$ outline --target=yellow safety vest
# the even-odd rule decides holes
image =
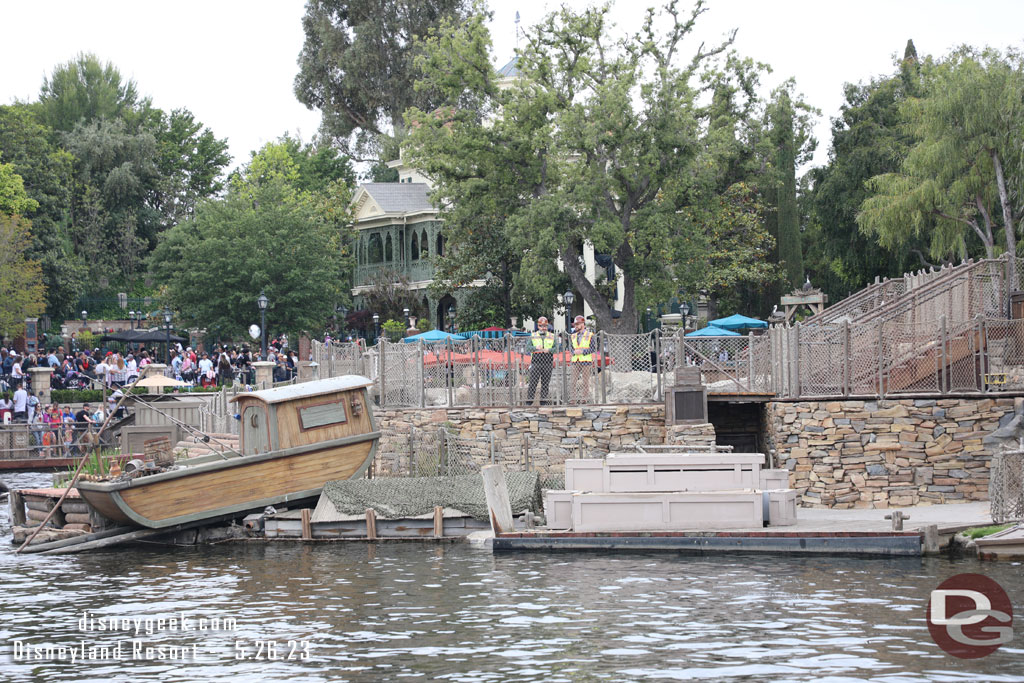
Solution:
[[[549,332],[542,333],[538,331],[531,334],[532,345],[533,345],[535,351],[539,351],[550,352],[554,346],[555,340],[555,335]]]
[[[588,330],[581,334],[575,333],[571,336],[571,341],[573,353],[572,358],[572,362],[592,362],[591,341],[594,334]]]

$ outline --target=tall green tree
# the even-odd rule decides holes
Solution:
[[[460,21],[469,16],[472,0],[398,0],[387,2],[376,0],[308,0],[303,21],[305,41],[298,60],[299,72],[295,80],[295,94],[306,107],[322,111],[322,131],[344,147],[386,161],[381,154],[388,144],[380,139],[392,136],[402,128],[404,111],[413,105],[428,110],[436,100],[430,92],[414,89],[415,74],[413,64],[417,51],[416,38],[424,36],[444,18]]]
[[[352,190],[342,182],[329,183],[321,194],[299,188],[300,171],[283,143],[272,143],[256,154],[244,168],[231,179],[225,198],[200,201],[194,217],[164,232],[150,260],[150,269],[169,302],[186,325],[207,329],[210,334],[220,337],[241,336],[257,315],[255,300],[263,290],[271,303],[266,316],[269,334],[319,332],[345,296],[343,283],[350,264],[347,202]]]
[[[84,287],[87,271],[85,259],[76,252],[69,227],[72,174],[72,155],[52,143],[49,129],[38,123],[32,106],[23,104],[0,106],[0,158],[9,162],[24,180],[26,194],[38,203],[38,208],[24,212],[24,216],[32,220],[32,242],[27,254],[29,258],[40,262],[46,293],[46,309],[52,318],[65,319],[75,315],[75,305]]]
[[[140,102],[135,82],[122,76],[119,70],[110,62],[102,63],[94,54],[82,52],[69,62],[56,66],[51,75],[44,80],[39,97],[38,106],[41,123],[55,131],[71,132],[79,123],[87,123],[100,119],[112,120],[122,118],[135,109]]]
[[[819,253],[816,284],[822,284],[827,293],[834,299],[866,285],[877,275],[895,277],[916,267],[930,265],[925,256],[929,246],[920,239],[908,238],[901,248],[887,248],[879,244],[874,236],[861,231],[857,224],[857,213],[869,193],[866,184],[873,176],[898,172],[914,141],[912,134],[903,123],[899,107],[906,101],[921,94],[920,60],[913,42],[909,40],[895,73],[860,84],[845,84],[844,103],[832,124],[831,135],[832,140],[827,164],[810,172],[812,187],[809,199],[815,237],[807,247]]]
[[[26,317],[38,316],[43,312],[45,303],[45,290],[39,262],[28,257],[28,251],[31,245],[30,222],[22,217],[4,212],[7,207],[26,207],[32,202],[23,192],[19,195],[5,192],[5,199],[0,206],[0,336],[13,336],[23,332]],[[0,191],[5,187],[4,169],[6,165],[0,164]]]
[[[962,47],[940,62],[924,70],[923,96],[906,101],[900,111],[916,140],[898,172],[875,176],[868,185],[874,195],[864,201],[858,221],[862,229],[877,236],[884,246],[899,247],[912,237],[927,235],[932,258],[964,257],[982,250],[988,258],[1004,251],[1017,254],[1017,236],[1024,213],[1024,154],[1022,150],[1024,122],[1024,60],[1019,52]],[[1015,278],[1015,263],[1011,260],[1012,274]]]
[[[808,161],[815,147],[815,142],[810,135],[810,116],[818,112],[801,104],[800,100],[794,96],[795,82],[791,79],[774,90],[767,114],[770,130],[769,135],[774,152],[775,226],[774,234],[777,244],[778,261],[785,270],[788,283],[795,287],[804,282],[804,272],[801,233],[801,219],[797,204],[796,166]]]
[[[593,309],[601,328],[632,333],[637,327],[637,291],[666,298],[672,295],[672,239],[685,227],[673,201],[665,201],[664,191],[674,177],[691,172],[698,149],[699,130],[694,80],[709,60],[726,49],[728,42],[708,48],[703,45],[687,59],[680,59],[681,46],[706,8],[701,1],[684,17],[672,1],[661,14],[650,10],[638,35],[609,40],[608,6],[576,13],[564,7],[533,29],[517,63],[522,76],[505,89],[499,88],[487,56],[488,38],[479,23],[450,26],[427,43],[422,87],[443,93],[449,106],[428,111],[411,109],[409,159],[437,182],[436,198],[443,207],[474,200],[473,187],[492,182],[487,172],[493,168],[507,168],[505,194],[512,199],[504,209],[501,236],[520,259],[513,294],[554,305],[563,276]],[[614,299],[588,280],[582,261],[587,242],[600,254],[607,254],[622,274],[621,317],[613,317]],[[494,214],[486,205],[486,192],[476,202],[483,215]],[[556,258],[564,269],[564,277],[555,266]]]

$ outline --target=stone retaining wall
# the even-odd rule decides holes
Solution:
[[[950,399],[929,400],[913,399],[900,400],[769,403],[769,429],[780,462],[791,471],[791,487],[799,489],[803,506],[845,508],[880,508],[988,499],[989,468],[992,452],[982,439],[1014,417],[1014,398],[983,399]]]
[[[374,409],[379,429],[385,432],[408,433],[410,426],[427,431],[438,430],[443,423],[463,438],[494,439],[507,447],[509,442],[521,442],[528,436],[531,459],[562,462],[565,458],[579,457],[580,442],[589,457],[599,457],[613,450],[636,444],[661,444],[665,442],[664,405],[646,405],[628,405],[526,408],[522,409],[491,408],[419,409]]]

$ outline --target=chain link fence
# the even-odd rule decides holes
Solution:
[[[993,457],[990,473],[989,492],[992,521],[999,524],[1024,520],[1024,448],[998,452]]]

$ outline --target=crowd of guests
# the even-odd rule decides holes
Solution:
[[[4,347],[0,349],[0,423],[25,423],[31,432],[30,448],[37,454],[52,458],[78,454],[77,442],[81,435],[104,420],[106,410],[113,410],[121,396],[120,388],[135,381],[146,366],[154,361],[155,352],[143,347],[124,353],[96,348],[91,352],[80,350],[66,353],[62,347],[45,354],[23,353]],[[203,386],[222,386],[236,381],[255,384],[253,362],[260,358],[245,345],[236,346],[216,344],[211,354],[180,346],[171,351],[171,374],[180,381]],[[50,376],[52,389],[85,389],[106,387],[111,391],[107,407],[85,404],[77,410],[55,404],[43,406],[32,386],[29,371],[33,367],[49,367],[54,369]],[[276,340],[268,349],[268,360],[275,363],[274,382],[286,381],[296,376],[299,358],[295,352]]]

